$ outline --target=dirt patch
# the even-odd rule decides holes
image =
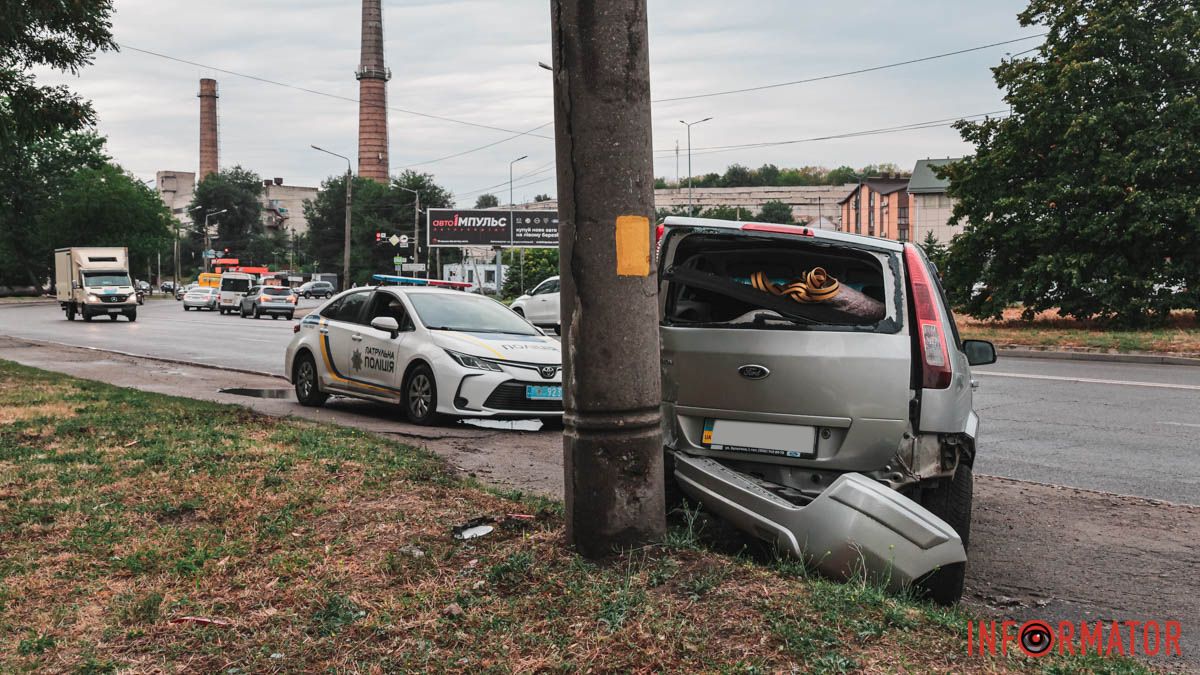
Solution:
[[[1094,321],[1082,321],[1058,316],[1054,310],[1040,312],[1029,321],[1021,319],[1021,308],[1010,308],[1005,311],[1002,320],[978,320],[965,315],[955,316],[964,338],[989,340],[1000,346],[1029,347],[1058,347],[1075,349],[1120,352],[1147,352],[1185,356],[1200,356],[1200,320],[1196,312],[1178,311],[1162,326],[1137,330],[1117,330]]]

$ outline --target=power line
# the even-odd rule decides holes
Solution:
[[[518,176],[513,180],[515,181],[543,173],[552,169],[556,162],[552,161],[535,168],[524,174]],[[462,193],[456,195],[456,197],[465,197],[487,192],[494,189],[507,186],[510,181],[503,181],[503,182],[483,188],[473,190]]]
[[[665,98],[652,100],[652,103],[659,103],[697,99],[729,95],[778,88],[883,70],[959,55],[1037,38],[1044,37],[1047,33],[1023,37],[914,59],[827,75],[738,89],[683,96]]]
[[[237,77],[329,98],[360,104],[359,99],[308,88],[269,79],[264,77],[237,72],[153,51],[119,43],[120,48],[124,49]],[[517,136],[530,135],[546,139],[553,140],[553,137],[494,126],[438,115],[391,106],[384,106],[389,110],[409,115],[448,122],[461,125],[513,134]]]
[[[537,126],[525,132],[519,133],[494,142],[456,153],[437,158],[414,163],[394,168],[405,169],[435,163],[469,154],[483,150],[512,140],[525,135],[531,135],[531,132],[539,130],[554,123],[550,121]]]

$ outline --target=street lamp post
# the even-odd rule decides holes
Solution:
[[[689,180],[688,185],[689,190],[688,195],[688,215],[693,217],[693,202],[692,169],[691,127],[713,119],[711,116],[691,123],[681,120],[680,123],[685,125],[687,129],[688,163]]]
[[[509,205],[509,213],[510,247],[514,246],[515,230],[513,203],[514,201],[513,192],[513,169],[515,164],[525,159],[529,156],[525,155],[511,161],[509,164],[509,190],[510,194]],[[501,295],[500,294],[502,265],[501,267],[501,256],[499,253],[497,257],[496,286],[497,296]],[[523,269],[520,272],[523,279]]]
[[[347,162],[345,219],[344,232],[343,277],[343,289],[350,287],[351,232],[352,186],[353,173],[351,160],[347,157],[316,146],[309,145],[315,150],[343,159]]]
[[[414,194],[414,213],[413,236],[412,242],[413,244],[413,260],[415,264],[420,264],[419,251],[419,223],[420,201],[420,192],[417,190],[398,185],[395,186]],[[428,272],[426,276],[428,279]]]
[[[223,209],[218,211],[209,211],[205,213],[205,217],[203,229],[204,243],[204,250],[201,254],[205,261],[205,271],[209,271],[209,258],[202,255],[210,249],[209,217],[226,213],[228,209]],[[178,283],[178,277],[180,274],[179,267],[178,244],[178,228],[177,226],[176,237],[176,283]],[[199,210],[204,206],[198,206],[188,211],[192,213]]]

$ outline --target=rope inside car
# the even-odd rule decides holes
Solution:
[[[806,303],[814,303],[827,301],[836,296],[840,290],[840,283],[832,277],[822,267],[816,267],[805,274],[804,279],[781,285],[773,284],[765,272],[759,271],[751,274],[751,284],[755,289],[773,294],[777,296],[786,296],[797,302]]]

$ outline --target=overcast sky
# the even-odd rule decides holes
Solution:
[[[341,170],[340,160],[310,150],[312,143],[352,157],[356,156],[357,104],[215,71],[235,71],[355,100],[361,3],[329,0],[117,0],[113,31],[119,43],[202,64],[197,67],[127,49],[102,55],[78,77],[43,73],[41,82],[65,82],[94,102],[110,151],[122,165],[144,179],[163,169],[195,171],[198,163],[198,78],[215,77],[219,82],[220,166],[240,165],[289,184],[312,185]],[[469,206],[483,187],[507,199],[508,161],[529,154],[517,169],[516,200],[554,192],[553,140],[461,125],[399,112],[403,108],[523,132],[553,119],[551,75],[536,63],[551,60],[548,0],[384,0],[386,60],[394,75],[388,89],[392,173],[410,166],[431,173]],[[1038,30],[1019,27],[1015,17],[1025,3],[1017,0],[810,2],[791,0],[649,0],[652,97],[658,99],[728,90],[839,73],[1037,34]],[[970,150],[949,127],[720,152],[702,148],[837,135],[1004,109],[989,69],[1005,56],[1037,46],[1038,38],[1023,42],[893,69],[750,93],[654,104],[655,175],[675,178],[675,142],[683,147],[683,171],[686,175],[686,140],[679,120],[715,119],[693,128],[693,173],[720,172],[730,163],[829,166],[892,162],[908,169],[918,158],[962,155]],[[484,150],[433,163],[419,163],[504,140]],[[552,124],[535,132],[552,138]]]

